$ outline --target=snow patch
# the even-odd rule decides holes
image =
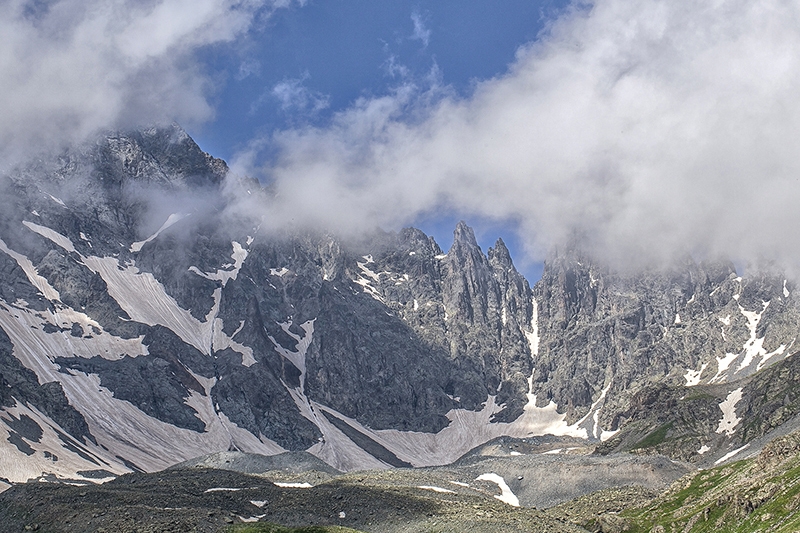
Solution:
[[[704,445],[696,452],[700,455],[702,455],[706,453],[712,449],[706,445]]]
[[[154,240],[164,231],[181,220],[189,216],[189,214],[172,213],[157,231],[146,239],[142,241],[134,242],[130,247],[130,252],[136,253],[140,251],[144,245]]]
[[[728,453],[722,457],[716,460],[714,464],[718,465],[727,460],[735,456],[746,449],[751,445],[748,443],[743,446],[732,451]]]
[[[77,472],[102,468],[116,475],[129,472],[128,468],[112,456],[92,443],[83,443],[66,436],[67,445],[59,435],[68,435],[63,428],[37,409],[15,398],[15,407],[4,407],[0,413],[0,440],[6,442],[11,435],[8,423],[12,420],[19,420],[23,417],[27,417],[34,421],[43,431],[37,442],[20,437],[35,451],[30,456],[13,448],[4,448],[0,454],[0,469],[3,473],[3,477],[12,482],[24,482],[39,477],[44,471],[63,479],[71,479],[94,482],[108,481],[110,478],[92,479],[81,476]]]
[[[252,366],[256,362],[252,348],[235,341],[234,338],[242,329],[245,322],[241,321],[239,327],[230,337],[224,333],[223,328],[224,325],[222,319],[215,318],[213,328],[212,347],[213,351],[221,351],[229,348],[242,355],[242,365],[248,367]]]
[[[784,280],[783,283],[783,293],[784,297],[788,298],[790,296],[790,292],[787,287],[787,280]]]
[[[381,294],[380,290],[373,285],[373,282],[380,283],[380,275],[376,273],[366,266],[374,262],[371,255],[363,256],[366,262],[356,262],[361,272],[360,276],[352,281],[363,287],[364,292],[368,294],[375,299],[385,304],[386,303]]]
[[[274,276],[282,277],[290,272],[289,268],[283,267],[279,269],[271,268],[270,270],[270,274]]]
[[[284,488],[299,488],[304,489],[313,488],[313,485],[306,482],[273,482],[273,484],[279,487]]]
[[[679,314],[680,313],[676,313],[674,321],[674,324],[681,324],[681,318]]]
[[[707,367],[709,363],[704,363],[699,370],[687,369],[684,379],[686,380],[686,386],[689,387],[698,385],[700,382],[701,376]]]
[[[601,409],[608,391],[610,390],[611,382],[609,382],[607,386],[602,390],[599,398],[591,406],[588,413],[575,424],[576,427],[586,426],[587,437],[600,438],[603,434],[607,434],[606,440],[615,434],[617,432],[604,432],[599,426],[599,413]],[[587,428],[585,423],[592,415],[592,425]]]
[[[28,279],[44,297],[50,301],[60,301],[60,296],[57,290],[51,286],[48,280],[38,274],[38,270],[27,257],[10,249],[2,239],[0,239],[0,251],[5,253],[17,262],[18,266],[22,269]]]
[[[195,347],[202,353],[210,356],[213,336],[213,316],[202,322],[197,319],[187,310],[181,308],[175,300],[167,294],[165,288],[151,273],[141,272],[132,261],[123,268],[115,257],[84,257],[84,264],[102,277],[108,287],[108,292],[126,312],[132,320],[150,325],[162,325],[172,330],[185,342]],[[220,302],[215,297],[215,307]]]
[[[531,330],[529,331],[522,330],[528,342],[532,358],[534,358],[538,355],[540,339],[538,325],[538,303],[535,298],[532,298],[532,316],[530,324]]]
[[[490,396],[481,412],[462,409],[453,409],[446,415],[450,422],[447,427],[436,434],[392,429],[374,430],[363,426],[359,422],[320,404],[310,402],[312,412],[308,413],[309,417],[316,416],[323,425],[327,424],[325,417],[316,415],[316,411],[326,411],[346,422],[360,432],[374,440],[396,455],[400,459],[418,467],[434,466],[451,463],[468,451],[479,445],[501,436],[523,438],[540,435],[570,436],[586,439],[589,435],[587,429],[565,423],[566,414],[558,414],[555,402],[543,407],[536,407],[536,395],[528,394],[529,401],[520,417],[512,423],[492,423],[491,418],[503,408],[497,405],[494,396]],[[324,445],[310,451],[336,468],[346,470],[373,468],[368,465],[378,461],[370,455],[367,463],[350,463],[355,459],[351,441],[342,435],[346,441],[332,440],[326,434]],[[347,457],[348,463],[338,462]]]
[[[66,208],[66,204],[60,199],[52,195],[48,194],[49,198],[61,206]]]
[[[209,280],[219,281],[224,288],[228,281],[237,279],[238,274],[244,262],[248,255],[248,251],[235,241],[231,241],[233,251],[231,257],[234,262],[222,266],[224,267],[213,273],[207,273],[201,272],[196,266],[191,266],[188,270],[194,273]]]
[[[292,351],[288,350],[282,346],[270,335],[269,338],[273,344],[276,351],[281,355],[292,363],[300,372],[300,392],[304,394],[304,378],[306,370],[306,353],[313,339],[314,325],[315,319],[301,324],[300,327],[305,333],[302,337],[294,333],[290,329],[293,322],[278,323],[284,332],[291,337],[297,342],[297,351]]]
[[[74,246],[71,240],[65,236],[47,227],[26,221],[23,221],[22,224],[32,231],[46,238],[59,246],[68,252],[75,252]]]
[[[493,473],[486,473],[477,477],[476,480],[483,481],[488,481],[497,484],[501,491],[501,495],[494,495],[495,498],[514,507],[519,507],[519,501],[516,495],[511,490],[503,478],[497,474]]]
[[[439,493],[448,493],[455,494],[456,492],[452,490],[446,489],[440,487],[427,485],[421,485],[416,487],[420,489],[431,491]]]
[[[724,401],[719,404],[720,409],[724,413],[715,432],[719,434],[724,433],[729,436],[733,435],[735,432],[735,427],[742,421],[736,415],[735,410],[736,404],[742,399],[742,388],[738,388],[730,393]]]
[[[260,514],[262,515],[258,515],[250,517],[244,517],[240,515],[236,516],[244,523],[253,523],[257,522],[262,518],[263,518],[267,515],[265,514]]]

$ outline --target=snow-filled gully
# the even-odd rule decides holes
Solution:
[[[15,415],[21,408],[45,430],[42,441],[29,443],[36,453],[29,457],[24,454],[0,455],[0,467],[11,481],[23,481],[47,471],[66,477],[78,478],[77,472],[102,468],[116,474],[131,470],[117,457],[123,457],[138,467],[150,471],[164,468],[176,462],[233,446],[239,450],[270,455],[286,450],[264,437],[259,438],[237,426],[211,404],[210,391],[215,380],[195,376],[205,387],[205,395],[192,391],[186,403],[196,411],[206,427],[203,433],[175,427],[147,415],[130,403],[115,398],[111,391],[101,386],[99,377],[76,371],[65,373],[52,361],[67,354],[88,358],[100,356],[110,360],[148,355],[147,347],[142,344],[143,338],[122,339],[109,334],[91,318],[64,305],[58,293],[25,256],[14,251],[0,240],[0,250],[16,261],[30,281],[51,303],[53,309],[41,312],[30,309],[26,302],[0,303],[0,325],[11,339],[15,356],[27,368],[35,372],[40,383],[59,381],[69,401],[84,417],[98,445],[88,442],[72,443],[80,452],[71,451],[61,440],[47,437],[58,432],[67,435],[51,420],[37,411],[35,419],[31,409],[23,405],[0,411],[0,418]],[[110,294],[133,320],[168,327],[186,342],[209,356],[216,349],[231,348],[242,353],[244,365],[255,363],[251,349],[236,342],[222,332],[221,321],[216,317],[222,290],[218,288],[214,294],[215,303],[205,320],[199,321],[177,304],[151,274],[139,272],[133,264],[121,266],[116,258],[79,255],[81,262],[106,281]],[[204,275],[210,279],[217,279],[223,286],[237,275],[248,253],[239,243],[233,242],[232,262],[215,273]],[[26,222],[26,227],[71,253],[77,253],[69,238],[43,226]],[[79,338],[70,335],[69,328],[75,323],[80,324],[84,334]],[[66,330],[48,334],[43,327],[48,324]],[[57,456],[60,461],[42,460],[48,456]],[[5,430],[0,423],[0,439]]]
[[[186,403],[194,409],[206,426],[204,434],[181,429],[149,417],[130,403],[116,399],[111,392],[100,386],[99,377],[78,372],[60,373],[52,360],[68,346],[80,357],[92,357],[98,353],[109,358],[148,355],[139,338],[123,342],[103,331],[80,342],[45,333],[41,328],[42,320],[63,322],[68,319],[83,324],[85,333],[98,326],[60,303],[58,294],[23,255],[15,253],[0,240],[0,250],[16,260],[34,286],[52,302],[57,311],[51,318],[35,313],[23,305],[0,305],[0,325],[9,332],[18,358],[39,377],[40,382],[60,381],[70,402],[83,414],[98,442],[112,451],[104,453],[119,472],[128,470],[113,455],[122,456],[144,470],[157,470],[177,461],[233,446],[239,450],[271,455],[284,450],[264,437],[256,437],[233,423],[211,403],[210,393],[215,381],[196,376],[205,388],[205,394],[192,392]],[[480,412],[455,409],[446,414],[451,423],[437,434],[392,430],[373,430],[307,397],[305,393],[306,354],[313,340],[314,324],[312,320],[299,325],[303,335],[291,332],[292,323],[287,321],[278,325],[298,343],[294,350],[288,350],[272,338],[275,351],[300,370],[300,386],[295,388],[284,383],[300,412],[320,428],[323,438],[308,451],[340,470],[383,468],[390,466],[363,450],[327,419],[323,412],[335,416],[388,450],[401,460],[420,467],[450,463],[470,449],[499,436],[525,437],[548,434],[585,438],[607,438],[612,434],[599,428],[599,414],[611,385],[607,384],[585,418],[570,426],[552,403],[543,407],[536,407],[536,397],[529,387],[528,402],[521,417],[511,423],[491,423],[491,417],[502,409],[491,396]],[[103,278],[110,294],[133,320],[151,325],[161,325],[172,330],[183,340],[209,356],[216,350],[230,348],[242,354],[242,365],[256,364],[252,349],[233,340],[244,325],[230,336],[224,334],[218,314],[222,288],[214,291],[214,304],[204,320],[198,320],[176,302],[152,274],[139,271],[134,262],[121,265],[116,257],[79,256],[83,264]],[[215,272],[203,272],[192,266],[193,274],[219,282],[221,286],[236,278],[248,254],[247,249],[236,242],[232,242],[231,262]],[[44,226],[25,224],[30,229],[71,253],[77,253],[70,239]],[[368,286],[380,276],[369,268],[371,257],[358,264],[365,291],[376,297]],[[534,300],[534,316],[526,335],[534,359],[538,350],[537,304]],[[124,353],[102,352],[112,345],[117,348],[124,346]],[[285,275],[289,270],[281,269],[272,274]]]

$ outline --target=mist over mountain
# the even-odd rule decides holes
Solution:
[[[211,452],[235,450],[266,455],[305,450],[340,470],[447,464],[497,437],[527,438],[546,435],[577,439],[607,452],[651,447],[695,464],[710,464],[792,422],[800,407],[791,379],[769,394],[763,391],[767,372],[792,373],[799,314],[794,281],[774,269],[739,276],[730,262],[684,260],[679,264],[633,272],[617,271],[572,243],[553,251],[533,288],[516,269],[502,238],[484,253],[467,223],[457,224],[452,247],[445,251],[421,231],[409,227],[397,233],[365,229],[358,238],[270,223],[268,209],[257,219],[255,206],[274,201],[274,191],[231,175],[224,162],[204,153],[178,125],[104,135],[53,157],[22,165],[4,177],[0,322],[2,330],[3,478],[17,482],[43,475],[90,480],[134,470],[152,471]],[[675,402],[680,422],[653,408],[660,401]],[[743,405],[754,418],[742,419]]]

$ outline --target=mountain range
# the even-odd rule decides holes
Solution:
[[[104,481],[131,471],[153,472],[208,453],[233,451],[265,455],[306,451],[339,471],[447,465],[500,436],[518,440],[547,435],[592,447],[595,454],[661,454],[702,468],[757,454],[771,439],[800,427],[800,365],[793,356],[800,325],[800,305],[794,281],[772,266],[739,275],[731,261],[684,258],[674,264],[633,272],[612,269],[574,243],[552,250],[534,287],[517,271],[502,238],[484,253],[467,223],[459,223],[448,251],[416,228],[392,232],[368,228],[358,237],[341,237],[321,229],[286,226],[279,232],[264,206],[274,199],[268,186],[230,175],[226,163],[207,154],[176,124],[109,134],[7,171],[0,183],[0,476],[11,484],[32,480]]]

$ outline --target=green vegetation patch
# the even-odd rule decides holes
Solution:
[[[654,447],[660,444],[664,441],[669,430],[673,428],[673,423],[671,422],[660,427],[646,436],[646,437],[637,443],[632,448],[632,450]]]
[[[677,483],[669,491],[647,506],[628,510],[622,513],[628,524],[627,532],[634,533],[680,531],[684,533],[749,533],[757,531],[784,533],[800,531],[800,458],[793,457],[770,468],[753,459],[742,461],[700,472]]]

